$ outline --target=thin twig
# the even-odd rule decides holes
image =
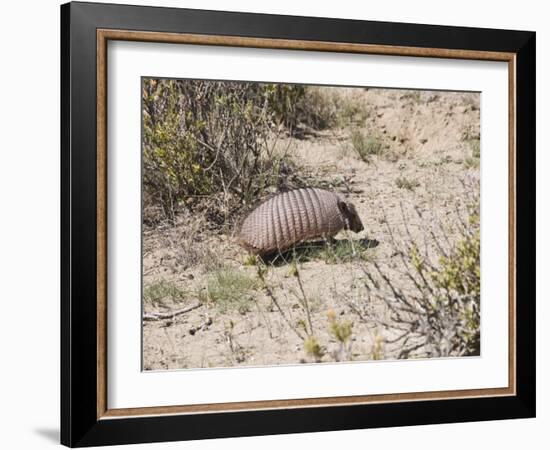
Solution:
[[[182,309],[170,312],[164,313],[146,313],[142,316],[143,321],[152,321],[170,319],[178,315],[184,314],[203,306],[203,303],[198,303],[198,304]]]

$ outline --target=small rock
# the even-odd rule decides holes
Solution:
[[[193,336],[194,334],[195,336],[196,331],[197,331],[195,327],[193,327],[189,329],[189,334]]]
[[[422,139],[420,139],[420,143],[423,144],[424,144],[429,140],[424,138]]]

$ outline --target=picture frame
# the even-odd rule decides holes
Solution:
[[[535,32],[365,21],[71,2],[61,6],[61,444],[73,447],[322,431],[535,417]],[[508,68],[508,259],[508,386],[496,388],[304,398],[160,406],[152,404],[142,408],[109,408],[107,397],[108,366],[107,249],[107,185],[108,157],[107,79],[108,43],[114,41],[153,42],[158,44],[232,47],[236,49],[275,49],[296,52],[316,52],[504,62]]]

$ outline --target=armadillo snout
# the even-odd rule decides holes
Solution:
[[[358,233],[364,230],[364,227],[361,221],[360,220],[358,221],[350,221],[349,229],[354,232],[357,233]]]

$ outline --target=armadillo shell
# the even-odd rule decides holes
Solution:
[[[242,223],[236,240],[251,252],[259,254],[266,254],[276,251],[283,251],[300,242],[317,237],[332,237],[343,228],[345,223],[338,205],[340,198],[335,194],[325,190],[314,188],[303,188],[284,192],[270,198],[262,203],[247,216]]]

